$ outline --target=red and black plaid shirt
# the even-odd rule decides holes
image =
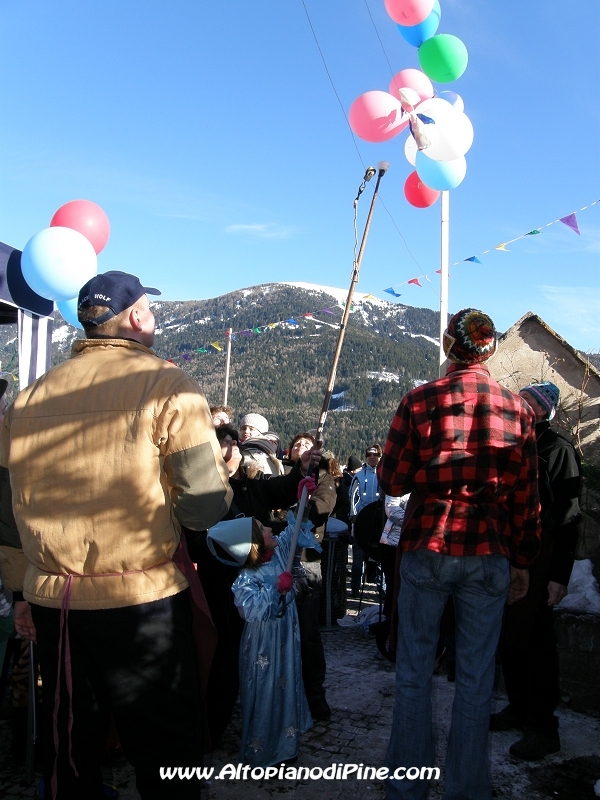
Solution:
[[[536,442],[534,414],[523,400],[493,380],[485,366],[451,365],[446,376],[416,388],[404,397],[393,420],[378,471],[379,484],[387,495],[397,496],[416,491],[419,502],[400,541],[403,551],[425,548],[453,556],[500,554],[509,557],[513,566],[526,567],[538,553],[540,532]]]

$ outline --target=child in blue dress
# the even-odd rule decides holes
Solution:
[[[291,573],[285,571],[293,533],[294,521],[290,514],[288,527],[278,536],[273,535],[272,530],[253,518],[243,518],[222,522],[208,531],[207,542],[215,557],[244,567],[232,587],[237,608],[246,621],[240,648],[240,690],[243,722],[240,761],[258,767],[272,766],[294,758],[298,755],[299,736],[313,725],[302,681],[299,626]],[[320,548],[307,524],[300,531],[298,546]]]

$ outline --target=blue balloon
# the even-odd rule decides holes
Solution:
[[[434,6],[430,14],[425,20],[418,24],[413,26],[403,26],[399,24],[397,26],[401,35],[408,43],[417,48],[425,41],[435,35],[439,26],[441,17],[441,8],[439,0],[435,0]]]
[[[454,160],[445,162],[435,161],[427,157],[423,151],[417,151],[415,167],[418,175],[425,185],[432,189],[443,191],[455,188],[462,182],[466,174],[467,165],[465,157],[462,156]]]
[[[68,300],[59,302],[57,303],[57,307],[63,318],[66,322],[75,327],[81,329],[82,327],[77,317],[77,313],[78,297],[75,297]]]
[[[30,288],[41,297],[58,302],[66,301],[78,294],[80,287],[97,274],[97,255],[87,238],[77,231],[66,227],[56,226],[41,230],[26,243],[21,256],[21,266],[23,277]]]

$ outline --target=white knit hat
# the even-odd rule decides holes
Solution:
[[[269,432],[269,426],[265,417],[257,413],[250,413],[241,418],[240,424],[240,428],[246,426],[250,426],[258,430],[262,434]]]
[[[252,541],[252,517],[242,517],[231,520],[221,521],[207,531],[207,544],[210,551],[219,561],[230,566],[242,566],[246,561],[250,552]],[[224,555],[229,555],[231,560],[226,559]]]

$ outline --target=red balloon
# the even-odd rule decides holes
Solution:
[[[58,226],[70,228],[76,230],[89,240],[97,255],[101,252],[107,243],[110,232],[110,225],[107,215],[97,204],[87,200],[74,200],[63,205],[55,213],[50,223],[50,227]]]
[[[412,205],[418,208],[425,208],[435,204],[441,193],[437,190],[431,189],[424,184],[419,177],[415,170],[408,177],[405,183],[404,191],[407,201]]]

